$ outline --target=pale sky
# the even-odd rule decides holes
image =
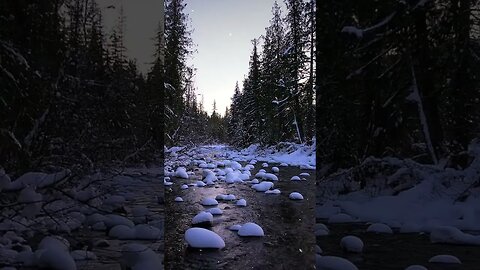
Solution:
[[[137,65],[140,71],[147,73],[154,59],[153,57],[155,46],[155,41],[154,39],[160,20],[164,21],[161,16],[161,9],[163,5],[163,0],[96,0],[103,12],[106,34],[109,35],[111,27],[116,23],[119,13],[121,4],[123,4],[124,12],[126,19],[125,45],[128,57],[137,59]],[[115,9],[106,9],[104,8],[114,4]]]
[[[194,53],[193,58],[189,60],[197,70],[195,78],[195,84],[197,88],[197,94],[204,94],[204,107],[207,112],[212,113],[214,99],[216,101],[217,111],[223,115],[227,106],[229,107],[233,94],[236,81],[238,81],[241,89],[244,77],[248,72],[249,58],[253,47],[251,40],[265,34],[265,28],[269,26],[269,21],[273,15],[271,11],[275,0],[186,0],[186,11],[189,15],[191,22],[191,26],[194,30],[192,36],[193,41],[197,46],[198,53]],[[278,0],[279,5],[284,6],[283,0]],[[197,100],[202,100],[200,95]]]

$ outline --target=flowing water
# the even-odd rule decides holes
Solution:
[[[315,171],[311,170],[307,171],[301,170],[297,167],[279,167],[280,171],[277,175],[280,181],[274,181],[275,187],[281,190],[281,194],[277,195],[266,194],[253,190],[249,184],[227,184],[223,182],[217,182],[215,186],[194,187],[184,190],[179,189],[181,185],[192,183],[201,178],[201,169],[195,168],[189,168],[196,172],[196,179],[185,179],[171,178],[175,184],[165,190],[166,209],[165,240],[165,269],[296,269],[314,269],[314,248],[315,238],[313,232],[314,223],[315,191],[314,187]],[[199,203],[205,197],[215,197],[219,194],[234,194],[237,199],[244,198],[247,202],[247,207],[237,207],[234,202],[219,201],[218,208],[223,209],[223,214],[219,216],[214,216],[214,223],[211,229],[222,237],[226,244],[225,248],[218,250],[202,250],[189,248],[184,238],[185,231],[192,226],[191,221],[196,214],[207,209]],[[245,223],[254,221],[264,229],[265,237],[239,237],[235,231],[227,230],[231,225]],[[305,171],[311,174],[306,181],[290,181],[291,177]],[[304,196],[304,200],[298,201],[289,200],[288,195],[294,191],[299,192]],[[253,175],[261,168],[259,161],[257,165],[252,171]],[[185,201],[178,203],[173,200],[178,196],[182,197]],[[267,171],[276,164],[270,164]]]
[[[424,266],[430,270],[476,270],[480,269],[480,247],[476,246],[455,245],[443,244],[432,244],[429,239],[429,234],[417,233],[402,234],[398,233],[390,234],[381,234],[365,233],[368,225],[363,223],[339,224],[327,224],[325,219],[316,221],[321,222],[327,225],[330,231],[329,236],[321,236],[317,237],[317,244],[324,250],[322,255],[331,256],[338,256],[346,258],[353,262],[360,270],[373,270],[377,269],[390,270],[402,270],[411,265],[419,264]],[[341,238],[348,235],[353,235],[359,237],[364,243],[364,252],[360,254],[348,253],[344,252],[340,246]],[[446,254],[453,255],[460,259],[463,264],[443,264],[429,263],[428,261],[432,256]]]

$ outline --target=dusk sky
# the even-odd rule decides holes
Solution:
[[[212,112],[214,99],[216,102],[218,112],[223,115],[226,107],[230,104],[236,81],[242,86],[243,78],[248,72],[249,57],[253,46],[251,40],[265,33],[265,28],[269,25],[269,21],[272,17],[271,10],[275,0],[186,0],[187,5],[186,9],[191,20],[191,26],[194,30],[192,36],[193,41],[197,46],[198,53],[194,53],[193,58],[189,61],[197,70],[195,78],[197,93],[204,95],[204,106],[208,113]],[[277,2],[283,6],[283,0]]]
[[[251,40],[264,34],[272,16],[271,10],[275,0],[185,0],[187,6],[185,10],[189,16],[190,22],[189,26],[193,29],[192,38],[197,52],[193,54],[188,63],[196,68],[195,85],[197,89],[197,94],[203,94],[205,111],[212,113],[214,99],[216,100],[218,112],[223,115],[226,107],[230,104],[236,81],[238,81],[241,88],[244,77],[248,72],[249,59],[252,48]],[[161,16],[160,11],[163,0],[98,0],[103,11],[107,34],[116,22],[121,4],[123,4],[126,20],[125,43],[129,57],[136,58],[140,70],[145,73],[149,70],[153,58],[155,33]],[[116,9],[104,9],[110,5],[115,5]],[[283,0],[278,0],[279,5],[284,6]],[[197,99],[201,101],[201,95]]]

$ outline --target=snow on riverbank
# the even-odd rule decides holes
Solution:
[[[440,166],[423,165],[410,160],[402,160],[394,158],[375,159],[371,158],[367,160],[361,165],[363,175],[359,177],[351,177],[360,171],[352,172],[354,168],[338,173],[330,179],[320,183],[319,190],[322,196],[322,204],[317,206],[317,218],[325,218],[340,212],[347,213],[359,221],[384,223],[403,232],[430,232],[440,226],[449,226],[464,230],[480,232],[480,142],[470,144],[469,153],[473,160],[465,169],[444,168]],[[363,172],[367,170],[374,170],[375,173],[367,174]],[[376,172],[374,168],[381,168]]]
[[[311,145],[294,143],[283,142],[276,145],[275,146],[263,147],[258,144],[253,144],[246,148],[242,149],[237,149],[224,145],[205,145],[188,149],[184,147],[175,146],[170,148],[165,148],[166,160],[166,165],[172,165],[171,162],[184,162],[195,157],[201,156],[214,150],[218,152],[222,152],[225,159],[233,160],[239,162],[248,162],[253,160],[261,162],[273,163],[277,163],[290,166],[298,166],[304,169],[316,170],[316,144],[314,139]]]

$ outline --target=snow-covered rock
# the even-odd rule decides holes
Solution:
[[[319,256],[317,253],[316,262],[316,269],[327,270],[358,270],[358,269],[353,263],[348,260],[341,257],[331,256]]]
[[[300,181],[301,180],[299,176],[293,176],[293,178],[292,176],[290,180],[293,181]]]
[[[369,232],[387,234],[393,234],[393,232],[391,228],[387,225],[382,223],[374,223],[369,226],[366,231]]]
[[[188,174],[186,170],[186,168],[182,167],[178,167],[175,172],[175,176],[179,178],[187,179],[189,178]]]
[[[236,204],[238,206],[242,207],[246,207],[247,203],[245,199],[241,199],[237,201]]]
[[[302,200],[304,199],[303,195],[297,192],[292,192],[291,194],[290,192],[289,198],[293,200]]]
[[[214,207],[216,208],[210,208],[204,211],[211,213],[213,215],[222,215],[223,213],[223,212],[220,208]]]
[[[189,228],[185,233],[185,240],[191,247],[196,248],[204,248],[221,249],[225,247],[225,243],[223,239],[219,235],[212,231],[202,228]]]
[[[274,190],[269,190],[265,191],[265,194],[269,194],[276,195],[280,194],[282,192],[278,189],[272,189]]]
[[[480,236],[476,236],[462,232],[462,231],[455,227],[449,226],[440,226],[432,229],[430,236],[430,241],[433,243],[461,244],[474,245],[480,245]]]
[[[181,189],[188,189],[189,188],[188,185],[184,184],[181,186]]]
[[[218,205],[218,201],[216,199],[212,198],[206,198],[202,200],[201,204],[205,206],[214,206]]]
[[[432,263],[437,263],[454,264],[461,264],[461,261],[456,257],[452,255],[436,255],[429,259],[429,262]]]
[[[274,173],[278,173],[279,172],[279,168],[277,167],[272,167],[272,172]]]
[[[303,172],[298,175],[300,176],[306,177],[310,176],[310,174],[306,172]]]
[[[232,201],[236,199],[235,195],[231,194],[227,194],[229,195],[225,195],[223,199],[223,200],[228,201]]]
[[[278,181],[278,177],[274,174],[270,173],[264,173],[263,178],[267,180],[274,181]]]
[[[70,244],[67,240],[59,236],[45,236],[39,244],[38,248],[35,252],[37,266],[45,268],[49,268],[57,270],[76,270],[77,268],[74,260],[70,254],[69,251]]]
[[[125,217],[113,214],[107,214],[109,215],[105,215],[105,220],[103,221],[107,228],[111,228],[117,225],[125,225],[129,227],[134,227],[134,223],[129,219]]]
[[[127,266],[134,270],[134,269],[138,270],[163,269],[161,258],[152,250],[148,247],[144,245],[135,243],[124,244],[121,251],[122,257],[125,261]]]
[[[176,197],[175,200],[175,202],[183,202],[184,201],[183,198],[180,197]]]
[[[252,236],[259,237],[264,236],[264,232],[262,228],[258,225],[254,223],[250,222],[243,224],[239,230],[238,231],[238,235],[241,236]]]
[[[229,230],[235,231],[238,231],[241,227],[241,225],[237,224],[231,226],[230,225]]]
[[[196,215],[192,220],[192,224],[195,225],[206,225],[211,226],[213,222],[213,217],[212,213],[204,211]]]
[[[329,230],[327,226],[321,223],[316,223],[315,226],[315,236],[324,236],[329,235]]]
[[[196,184],[197,187],[202,187],[207,186],[205,185],[207,184],[202,181],[197,181]]]
[[[252,188],[259,192],[264,192],[270,189],[274,186],[273,182],[266,181],[260,182],[262,183],[252,185]]]
[[[361,253],[363,250],[364,245],[362,240],[359,238],[355,236],[349,235],[350,236],[346,236],[341,239],[340,245],[344,251],[356,253]]]

